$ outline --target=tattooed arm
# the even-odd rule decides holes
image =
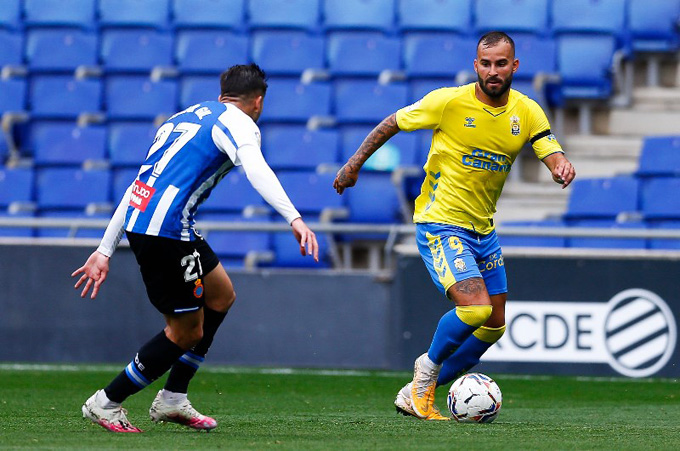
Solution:
[[[338,172],[334,181],[333,186],[340,195],[347,188],[355,185],[357,181],[359,171],[368,158],[387,141],[393,136],[400,131],[396,121],[396,114],[392,114],[386,118],[371,131],[354,154]]]

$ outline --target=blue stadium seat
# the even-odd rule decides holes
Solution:
[[[641,189],[641,210],[645,218],[654,220],[667,219],[680,219],[680,196],[676,195],[680,192],[680,178],[671,177],[673,178],[653,178],[644,182]]]
[[[647,245],[645,238],[616,238],[594,237],[569,237],[567,240],[567,247],[576,248],[607,248],[630,249],[645,249]],[[618,222],[614,220],[606,219],[585,219],[576,221],[569,223],[572,227],[595,228],[622,229],[643,229],[647,226],[642,222]]]
[[[409,82],[409,102],[413,103],[423,98],[425,95],[434,90],[445,87],[449,87],[456,86],[453,79],[448,80],[441,78],[434,78],[432,79],[414,79]]]
[[[625,12],[626,0],[571,0],[569,1],[552,1],[552,31],[557,34],[568,33],[603,33],[615,36],[621,36],[626,27]]]
[[[500,243],[503,248],[511,246],[520,247],[566,247],[566,238],[557,236],[527,236],[499,234],[499,239]],[[528,228],[553,228],[566,227],[566,224],[560,220],[544,220],[542,221],[512,221],[502,223],[502,230],[515,228],[524,231]]]
[[[299,75],[306,69],[323,69],[325,65],[325,42],[322,36],[314,36],[302,31],[259,31],[252,34],[251,41],[252,45],[251,57],[253,62],[257,64],[269,75]]]
[[[20,79],[0,79],[0,115],[10,112],[18,112],[26,110],[26,98],[27,84],[25,79]]]
[[[169,0],[147,0],[143,1],[135,0],[99,0],[99,24],[105,27],[145,27],[161,29],[167,27],[169,23],[170,14]]]
[[[146,29],[110,29],[102,31],[100,55],[103,67],[106,72],[149,72],[155,67],[167,67],[173,65],[173,39],[170,34]]]
[[[320,9],[319,0],[247,0],[248,22],[250,28],[293,28],[314,31],[318,26]]]
[[[639,188],[639,180],[629,176],[618,176],[607,178],[577,179],[571,185],[571,192],[565,219],[615,219],[618,214],[624,212],[633,212],[638,210]]]
[[[337,194],[333,187],[333,182],[335,178],[335,173],[317,173],[313,171],[283,171],[278,174],[279,180],[295,206],[302,215],[318,215],[327,208],[340,209],[344,207],[343,202],[343,197]]]
[[[385,37],[382,33],[374,32],[337,32],[329,34],[327,52],[328,67],[333,76],[377,76],[384,70],[400,70],[400,51],[401,43],[399,39]]]
[[[337,29],[370,29],[388,32],[392,30],[394,26],[395,12],[395,5],[394,0],[322,0],[323,18],[323,24],[328,30]]]
[[[346,205],[349,209],[349,215],[348,222],[367,223],[398,223],[402,222],[400,208],[396,190],[390,179],[391,174],[382,172],[368,172],[361,175],[355,187],[346,191],[344,195],[346,198]]]
[[[34,236],[34,231],[32,227],[22,227],[18,226],[16,227],[0,227],[0,237],[11,237],[15,238],[19,237],[24,238]],[[0,210],[0,217],[5,218],[31,218],[35,217],[35,211],[27,210],[21,210],[16,212]]]
[[[608,35],[585,35],[573,34],[559,36],[557,43],[557,60],[558,72],[561,78],[560,86],[551,95],[551,100],[559,106],[569,99],[608,99],[612,93],[612,71],[613,59],[616,48],[615,38]]]
[[[87,170],[67,168],[46,168],[37,170],[36,181],[36,197],[38,210],[75,209],[84,210],[89,204],[105,204],[110,202],[109,194],[110,184],[110,171],[101,169],[93,170]]]
[[[180,109],[184,109],[197,103],[209,100],[217,100],[220,94],[220,86],[219,79],[216,75],[204,76],[186,76],[181,78],[180,85]]]
[[[106,127],[94,125],[84,127],[80,127],[71,122],[57,123],[38,124],[33,126],[34,164],[38,166],[75,165],[79,166],[95,162],[105,162],[107,158],[106,149]]]
[[[226,231],[214,230],[208,232],[206,238],[212,249],[220,259],[226,258],[231,260],[236,259],[243,260],[249,252],[265,252],[270,250],[270,244],[271,237],[269,232],[247,231]],[[245,217],[237,213],[223,213],[205,212],[201,211],[197,217],[197,228],[201,230],[200,225],[201,221],[235,222],[241,223],[254,222],[270,222],[268,216]],[[239,266],[243,266],[242,262]]]
[[[301,256],[299,245],[291,233],[272,233],[272,241],[271,248],[274,253],[274,260],[267,266],[293,268],[302,268],[319,269],[332,267],[332,263],[330,253],[330,246],[325,234],[321,233],[316,233],[317,241],[319,245],[319,262],[315,262],[311,256]],[[308,217],[303,218],[308,224],[317,220],[316,218]]]
[[[234,168],[218,184],[213,190],[210,196],[201,207],[201,211],[206,212],[219,212],[228,213],[228,212],[241,214],[244,209],[248,207],[261,207],[265,206],[264,200],[252,186],[248,180],[244,172],[239,168]]]
[[[417,157],[419,145],[418,141],[419,135],[415,133],[411,133],[401,132],[394,136],[371,156],[365,163],[364,168],[368,170],[383,170],[390,171],[399,167],[409,167],[422,164]],[[342,162],[347,161],[357,150],[365,138],[373,128],[373,126],[348,126],[342,128],[341,134],[342,138],[341,159]]]
[[[26,41],[25,56],[29,69],[34,72],[72,72],[80,66],[96,66],[98,62],[98,39],[96,33],[77,29],[33,29],[28,32]]]
[[[85,28],[93,28],[96,23],[96,0],[24,0],[24,20],[27,26],[53,27],[62,26]]]
[[[469,34],[472,28],[472,0],[397,0],[398,28],[402,31],[436,31],[455,32],[461,34]]]
[[[36,118],[74,119],[82,113],[92,113],[101,111],[101,96],[102,84],[99,79],[77,79],[71,76],[63,75],[44,75],[35,77],[31,80],[30,95],[31,115]]]
[[[229,28],[236,29],[240,28],[244,20],[245,0],[173,0],[172,7],[174,20],[172,21],[176,28]]]
[[[332,89],[330,84],[321,82],[306,84],[302,84],[296,80],[273,78],[268,81],[268,88],[263,111],[260,121],[265,122],[292,122],[303,123],[313,116],[331,116],[331,99]]]
[[[24,41],[24,35],[23,33],[0,29],[0,69],[6,66],[19,66],[23,65]]]
[[[137,177],[140,168],[122,167],[116,168],[115,166],[112,173],[111,198],[115,208],[121,200],[127,189]]]
[[[143,162],[155,136],[156,128],[152,123],[128,122],[111,123],[108,128],[108,153],[112,167],[133,167],[138,168]]]
[[[673,239],[651,238],[648,241],[648,249],[655,249],[680,250],[680,239]],[[661,220],[647,223],[650,229],[664,229],[675,230],[680,229],[680,220]]]
[[[374,81],[358,80],[342,80],[335,83],[335,116],[339,123],[371,123],[376,124],[408,103],[408,88],[406,84],[394,83],[386,85],[381,85]]]
[[[645,137],[639,159],[638,171],[635,173],[639,177],[661,177],[672,176],[676,177],[680,176],[680,136],[659,136],[657,137]]]
[[[534,79],[539,73],[548,74],[557,74],[557,49],[555,40],[549,37],[543,37],[535,35],[525,34],[518,34],[513,36],[516,49],[515,53],[520,62],[518,70],[514,76],[514,80],[520,79],[529,80]]]
[[[516,80],[513,80],[512,87],[514,89],[525,95],[540,104],[545,108],[546,104],[545,94],[540,95],[534,88],[533,82],[530,80],[525,80],[520,79]]]
[[[125,120],[140,119],[152,120],[160,115],[170,115],[175,113],[177,109],[177,100],[178,89],[175,81],[163,80],[155,82],[144,76],[111,76],[106,80],[105,95],[108,118],[112,120]]]
[[[13,203],[28,203],[34,201],[33,191],[34,173],[32,168],[7,168],[0,165],[0,211],[5,210]]]
[[[5,131],[0,129],[0,168],[4,165],[6,160],[9,155],[9,144],[8,146],[9,139],[11,139]]]
[[[519,33],[546,34],[548,30],[548,11],[551,0],[476,0],[474,14],[476,19],[475,24],[476,33],[480,35],[489,31],[498,30],[510,33]]]
[[[185,30],[178,33],[176,39],[176,52],[175,56],[179,70],[186,74],[219,74],[234,64],[243,64],[248,62],[248,37],[224,30]]]
[[[22,0],[7,0],[2,3],[2,8],[0,8],[0,28],[15,29],[19,27],[21,23],[22,5]]]
[[[99,239],[104,235],[105,227],[99,229],[83,228],[79,228],[75,229],[67,227],[61,228],[43,227],[35,229],[35,236],[43,238],[82,238]],[[38,211],[37,217],[42,217],[58,219],[109,219],[111,215],[109,211],[95,212],[88,212],[81,209],[44,209]]]
[[[628,0],[628,27],[631,37],[633,52],[671,52],[677,50],[680,45],[680,36],[677,28],[680,17],[680,0],[669,0],[652,2],[648,0]]]
[[[476,40],[451,34],[439,33],[435,34],[423,33],[409,33],[404,37],[403,46],[403,64],[408,77],[424,78],[441,77],[453,80],[458,73],[462,71],[473,73],[473,62],[476,57]]]
[[[308,130],[305,126],[297,125],[271,125],[262,130],[262,149],[268,163],[275,170],[305,169],[314,170],[321,165],[339,165],[338,153],[339,143],[339,135],[337,129],[326,129]]]

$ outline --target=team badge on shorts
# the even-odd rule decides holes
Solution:
[[[466,264],[465,264],[464,260],[460,258],[456,258],[453,263],[455,268],[458,272],[462,272],[467,270]]]
[[[203,296],[204,288],[203,283],[202,285],[202,280],[199,278],[195,283],[195,288],[194,286],[193,294],[196,298],[200,298]]]
[[[519,117],[518,117],[514,115],[510,117],[511,128],[511,132],[513,136],[518,136],[520,133],[520,124]]]

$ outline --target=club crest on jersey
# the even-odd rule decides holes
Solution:
[[[156,189],[144,183],[139,180],[135,180],[130,197],[129,205],[143,212],[145,211],[151,198]]]
[[[475,118],[473,117],[466,117],[464,127],[471,128],[476,128],[476,125],[474,124]]]
[[[518,136],[520,133],[520,122],[519,117],[518,117],[514,115],[510,117],[511,128],[511,132],[513,136]]]
[[[202,281],[200,278],[196,280],[194,290],[193,289],[193,294],[196,298],[200,298],[203,296],[204,288],[203,283],[202,285]]]
[[[459,258],[456,258],[453,263],[454,263],[455,270],[459,272],[466,271],[467,269],[466,265],[463,259]]]

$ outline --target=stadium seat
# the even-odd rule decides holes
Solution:
[[[74,119],[83,113],[95,113],[101,111],[101,92],[102,88],[100,79],[77,79],[71,76],[61,75],[44,75],[31,78],[30,97],[31,113],[34,118]]]
[[[264,109],[260,121],[265,122],[291,122],[304,123],[314,116],[331,116],[331,99],[332,89],[330,84],[319,82],[307,84],[302,84],[296,80],[273,78],[268,81],[269,86],[267,92]]]
[[[475,24],[475,29],[478,35],[494,30],[498,30],[513,34],[518,33],[546,34],[548,30],[548,11],[551,0],[476,0],[475,4],[474,15],[476,19]]]
[[[648,241],[648,249],[655,249],[680,250],[680,239],[649,238]],[[650,229],[659,229],[676,230],[680,229],[680,220],[661,220],[647,223]]]
[[[302,29],[312,31],[318,27],[320,9],[319,0],[247,0],[248,24],[251,29],[262,28],[289,28]]]
[[[10,112],[20,112],[26,110],[26,93],[27,89],[26,84],[26,79],[0,79],[0,115]]]
[[[8,135],[5,131],[0,129],[0,168],[4,165],[6,160],[9,155],[9,147],[8,143],[10,139]]]
[[[214,75],[206,76],[199,76],[186,76],[181,78],[180,85],[180,109],[184,109],[201,102],[211,100],[217,100],[220,93],[220,89],[219,78]]]
[[[236,29],[240,28],[244,20],[245,0],[173,0],[172,5],[173,16],[174,18],[173,23],[176,28],[229,28]]]
[[[84,210],[89,204],[107,204],[111,201],[109,197],[110,181],[110,170],[87,170],[67,168],[45,168],[37,170],[36,181],[36,197],[38,210],[75,209]]]
[[[28,203],[33,202],[34,198],[33,193],[34,173],[32,168],[7,168],[0,165],[0,211],[4,211],[11,205],[15,203]]]
[[[312,171],[285,171],[278,174],[279,180],[295,206],[302,215],[318,215],[326,209],[343,209],[343,197],[339,196],[333,188],[333,181],[335,178],[335,173],[325,172],[319,173]]]
[[[105,227],[99,228],[47,227],[35,228],[35,237],[46,238],[81,238],[100,239],[104,235]],[[54,219],[83,219],[87,220],[96,219],[109,219],[111,215],[111,211],[100,211],[90,212],[79,209],[68,209],[64,210],[60,209],[44,209],[37,212],[38,217]]]
[[[80,166],[97,162],[102,163],[107,161],[106,146],[106,127],[93,125],[92,126],[80,127],[71,122],[51,123],[33,126],[34,164],[38,166],[52,166],[63,165]]]
[[[472,0],[398,0],[397,4],[398,28],[402,31],[438,31],[453,32],[461,34],[467,34],[471,33],[472,11]]]
[[[20,32],[16,32],[0,29],[0,69],[6,66],[19,66],[23,65],[24,41],[24,34]]]
[[[680,196],[676,195],[680,192],[680,178],[673,177],[671,178],[653,178],[644,182],[641,189],[641,210],[646,220],[676,219],[680,219]]]
[[[440,78],[435,78],[431,79],[414,79],[409,82],[409,102],[413,103],[423,98],[425,95],[434,90],[445,87],[450,87],[455,86],[454,79],[448,80]]]
[[[629,249],[645,249],[647,245],[645,238],[626,238],[592,237],[569,237],[567,240],[567,247],[576,248],[606,248]],[[614,220],[600,219],[585,219],[576,221],[569,223],[572,227],[595,228],[606,228],[614,230],[619,229],[643,229],[647,226],[642,222],[618,222]]]
[[[643,146],[640,154],[638,170],[635,174],[639,177],[664,177],[671,176],[676,177],[680,176],[680,136],[656,136],[654,137],[645,137],[643,141]]]
[[[370,172],[362,174],[356,186],[344,193],[346,204],[349,210],[349,215],[348,222],[367,223],[402,223],[399,202],[395,188],[390,179],[391,174],[382,172]]]
[[[568,1],[553,1],[551,14],[552,22],[551,31],[556,34],[569,33],[603,33],[621,37],[626,29],[625,10],[626,0],[572,0]]]
[[[34,229],[30,227],[15,226],[17,227],[0,227],[0,237],[25,238],[34,236]],[[16,212],[1,210],[0,208],[0,218],[31,218],[35,217],[35,211],[27,210],[21,210]]]
[[[320,269],[332,267],[332,262],[330,254],[330,245],[324,233],[316,233],[317,241],[319,245],[319,262],[315,262],[311,256],[301,256],[299,245],[293,236],[289,233],[278,232],[280,233],[272,233],[271,244],[271,248],[274,254],[274,260],[266,266],[285,268],[301,268]],[[317,220],[308,216],[305,220],[308,224]]]
[[[175,113],[177,109],[176,101],[178,88],[175,81],[165,80],[155,82],[144,76],[111,76],[106,80],[105,95],[108,118],[112,120],[130,120],[134,119],[151,120],[160,115],[170,115]]]
[[[680,45],[680,36],[677,29],[680,18],[680,0],[670,0],[651,2],[647,0],[628,0],[628,28],[631,38],[633,52],[671,52],[677,50]]]
[[[515,235],[499,233],[499,239],[500,243],[503,248],[512,246],[517,247],[566,247],[566,238],[558,236],[542,236],[538,234],[534,236]],[[557,228],[566,227],[566,224],[560,220],[544,220],[540,221],[511,221],[502,223],[502,230],[510,230],[515,229],[525,231],[531,228]]]
[[[251,185],[242,169],[238,168],[233,168],[217,185],[210,194],[210,196],[201,207],[201,211],[208,212],[236,213],[241,214],[243,210],[249,207],[264,207],[265,203],[263,199],[255,189]]]
[[[323,12],[323,24],[327,30],[342,29],[369,29],[387,32],[392,31],[394,26],[395,10],[395,5],[394,0],[321,0]]]
[[[328,67],[331,74],[335,76],[345,77],[362,76],[377,76],[384,70],[400,70],[400,40],[395,38],[389,38],[378,32],[336,32],[330,34],[328,38],[327,53]]]
[[[321,165],[332,165],[339,166],[338,152],[339,144],[339,135],[337,129],[326,129],[308,130],[305,126],[297,125],[271,125],[262,130],[262,149],[268,163],[275,170],[295,170],[299,169],[314,170]]]
[[[28,32],[26,40],[25,56],[29,69],[34,72],[72,72],[80,66],[98,66],[98,60],[97,50],[98,46],[97,33],[75,29],[33,29]]]
[[[559,106],[569,99],[608,99],[612,93],[613,76],[612,72],[613,60],[616,49],[615,37],[607,35],[587,35],[573,34],[559,36],[557,42],[557,62],[558,72],[561,78],[560,84],[551,96],[551,100]]]
[[[473,73],[473,62],[476,57],[476,40],[451,34],[438,33],[434,34],[424,33],[408,33],[403,39],[403,63],[406,73],[409,77],[422,78],[442,77],[453,81],[457,74],[462,71]]]
[[[185,30],[178,33],[176,39],[176,52],[175,56],[179,71],[185,74],[219,74],[234,64],[243,64],[248,62],[248,37],[224,30]]]
[[[143,1],[135,0],[99,0],[99,22],[102,27],[145,27],[161,29],[167,27],[169,22],[169,0],[147,0]]]
[[[248,254],[252,252],[266,252],[270,250],[270,245],[271,235],[269,232],[247,231],[229,231],[213,230],[206,233],[206,238],[213,250],[220,259],[240,260],[241,264],[238,266],[243,266],[243,261]],[[264,216],[246,217],[237,213],[223,213],[205,212],[201,211],[197,217],[197,228],[201,231],[201,221],[232,222],[242,223],[255,222],[269,222],[269,216]]]
[[[111,29],[102,31],[100,56],[103,67],[106,72],[149,72],[155,67],[167,67],[173,65],[173,39],[171,35],[153,30],[143,29]]]
[[[22,0],[5,0],[2,5],[2,8],[0,8],[0,28],[17,29],[21,23],[22,5]]]
[[[269,75],[301,75],[305,69],[323,69],[325,65],[325,42],[323,37],[311,35],[302,31],[259,31],[251,34],[251,60],[257,64]]]
[[[363,167],[368,170],[379,170],[390,171],[400,167],[409,167],[421,165],[420,158],[416,157],[419,148],[418,137],[417,133],[411,133],[401,132],[394,136],[369,158]],[[345,162],[354,154],[374,126],[351,126],[343,127],[341,133],[342,140],[341,155],[341,161]]]
[[[112,171],[111,200],[112,198],[114,209],[119,204],[123,196],[128,188],[137,177],[140,168],[134,168],[128,167],[118,168],[114,167]]]
[[[564,219],[574,220],[581,219],[614,219],[621,213],[638,211],[639,187],[638,179],[628,176],[618,176],[607,178],[577,179],[571,184],[571,193]]]
[[[112,167],[133,167],[138,168],[143,162],[156,134],[156,127],[151,123],[129,122],[111,123],[108,128],[108,153]]]
[[[545,108],[547,103],[545,97],[545,93],[539,94],[534,88],[533,82],[530,80],[525,80],[520,79],[516,80],[513,80],[512,87],[514,89],[525,95],[531,99],[539,103]]]
[[[372,123],[376,125],[383,119],[408,104],[408,88],[406,84],[396,83],[381,85],[374,81],[358,80],[341,80],[335,83],[335,116],[339,123]]]
[[[555,40],[549,37],[543,37],[535,35],[525,34],[518,34],[512,37],[515,43],[515,51],[516,57],[520,62],[519,67],[513,78],[515,80],[532,80],[539,74],[557,74],[557,69],[556,44]]]
[[[57,27],[61,26],[85,28],[93,28],[96,23],[96,0],[24,0],[24,18],[25,24],[29,26],[50,27]]]

